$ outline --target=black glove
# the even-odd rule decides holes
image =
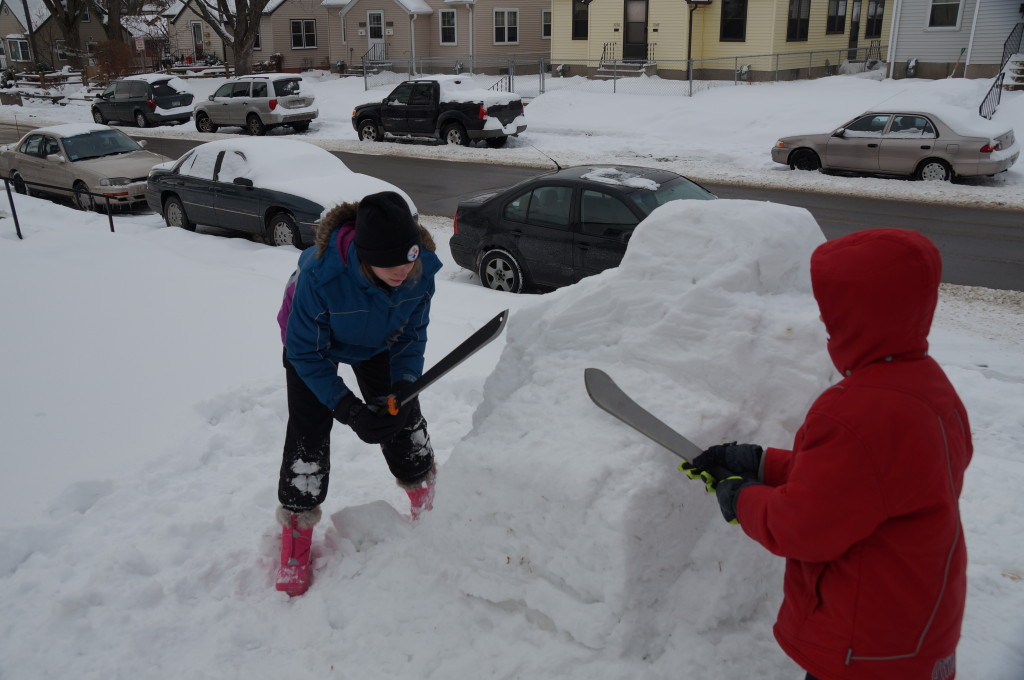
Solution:
[[[722,468],[733,474],[753,480],[760,480],[760,466],[763,453],[762,446],[732,442],[713,446],[707,449],[691,461],[692,467],[710,471],[719,479],[724,478],[718,473]]]
[[[382,405],[368,406],[364,403],[350,391],[341,398],[334,410],[334,417],[340,422],[350,427],[361,440],[367,443],[376,444],[387,442],[394,438],[407,422],[410,411],[409,404],[401,408],[398,414],[393,416],[388,413],[386,404]]]
[[[744,488],[758,484],[757,482],[738,476],[734,476],[719,480],[715,489],[721,512],[726,521],[732,524],[739,524],[736,511],[739,495]]]

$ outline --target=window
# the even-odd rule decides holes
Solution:
[[[301,80],[298,78],[286,78],[288,79],[274,80],[274,91],[276,96],[281,97],[300,94],[301,88]]]
[[[316,20],[291,20],[292,49],[312,49],[317,47],[316,32]]]
[[[860,118],[846,126],[844,136],[847,137],[876,137],[880,136],[890,118],[890,114],[871,114]]]
[[[388,104],[393,105],[408,105],[411,94],[413,85],[412,83],[403,83],[394,89],[388,98]]]
[[[227,151],[221,159],[220,165],[217,171],[216,181],[230,183],[236,178],[242,177],[244,178],[249,177],[249,166],[245,155],[241,152],[236,150],[234,151]]]
[[[845,32],[845,28],[847,9],[847,0],[829,0],[826,28],[826,34],[841,34]]]
[[[258,81],[254,81],[252,85],[252,96],[255,98],[266,98],[268,95],[268,85],[266,82]]]
[[[66,41],[62,39],[55,39],[55,47],[56,55],[58,60],[67,60],[68,56],[66,46]]]
[[[869,0],[868,5],[868,11],[865,32],[865,38],[880,38],[881,36],[884,7],[884,0]]]
[[[440,10],[440,43],[443,45],[456,45],[457,41],[456,10]]]
[[[236,98],[243,98],[249,96],[250,84],[249,82],[237,82],[232,84],[231,97]]]
[[[810,0],[790,0],[790,4],[787,33],[787,41],[806,41],[808,37],[810,6]]]
[[[928,26],[930,28],[955,28],[959,26],[960,18],[960,8],[962,0],[932,0]]]
[[[593,236],[600,236],[620,240],[624,240],[625,235],[631,233],[638,224],[638,220],[630,209],[617,198],[606,193],[592,190],[584,190],[582,194],[580,224],[582,233]]]
[[[431,83],[416,83],[411,93],[408,101],[409,105],[429,106],[432,102],[433,87]]]
[[[541,22],[542,30],[542,38],[547,39],[551,39],[551,32],[552,12],[549,10],[542,10],[542,18]]]
[[[230,97],[233,89],[233,83],[226,83],[218,88],[215,92],[213,96],[216,98],[225,97]]]
[[[91,21],[88,7],[84,7],[80,10],[81,12],[81,23],[87,23]]]
[[[539,187],[514,199],[505,206],[503,216],[507,220],[544,226],[560,228],[564,230],[568,228],[573,189],[569,187],[555,186]]]
[[[573,0],[572,11],[572,40],[584,40],[588,39],[589,14],[589,3],[579,0]]]
[[[255,36],[253,44],[253,50],[262,50],[261,43],[261,37],[260,28],[261,27],[257,26],[255,32]]]
[[[931,139],[936,137],[936,133],[932,125],[929,120],[923,117],[914,115],[897,115],[894,119],[886,138],[908,138],[912,139],[927,138]]]
[[[8,43],[10,49],[10,53],[12,61],[20,61],[25,62],[30,61],[29,44],[27,40],[13,39],[9,39]]]
[[[747,17],[747,0],[723,0],[721,12],[720,40],[724,42],[732,41],[739,42],[744,42]]]
[[[38,156],[42,145],[43,135],[36,134],[27,138],[22,144],[19,149],[20,152],[27,155]]]
[[[514,9],[496,9],[494,12],[494,44],[518,44],[518,10]]]

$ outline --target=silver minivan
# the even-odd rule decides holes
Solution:
[[[216,132],[219,127],[238,126],[245,128],[251,135],[263,135],[267,130],[280,126],[289,126],[299,132],[307,130],[311,121],[319,115],[314,105],[315,97],[311,92],[303,91],[303,80],[298,74],[269,73],[240,76],[227,81],[210,96],[207,101],[198,103],[194,108],[195,126],[201,132]]]

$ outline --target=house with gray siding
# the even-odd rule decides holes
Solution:
[[[1017,23],[1022,21],[1024,5],[1020,0],[895,0],[892,7],[893,21],[889,44],[890,75],[894,77],[943,78],[953,74],[957,77],[980,78],[994,77],[1001,69],[1004,44]]]

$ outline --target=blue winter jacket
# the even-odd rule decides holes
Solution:
[[[288,359],[298,374],[323,403],[332,410],[350,389],[338,374],[337,364],[356,365],[386,350],[390,352],[391,383],[419,378],[422,373],[431,298],[435,290],[434,278],[442,263],[433,252],[421,249],[422,273],[414,280],[408,279],[398,288],[384,290],[372,283],[362,272],[352,239],[354,228],[348,222],[334,234],[322,256],[317,259],[315,246],[307,249],[300,255],[297,269],[289,280],[279,318]]]

